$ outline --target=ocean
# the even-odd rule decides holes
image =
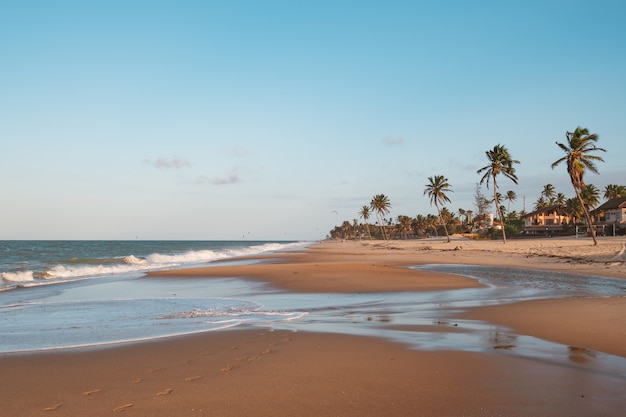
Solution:
[[[547,298],[625,296],[626,280],[596,276],[510,268],[463,265],[421,265],[413,268],[457,274],[472,277],[485,284],[484,288],[439,291],[370,293],[298,293],[281,290],[261,281],[235,278],[169,277],[146,277],[147,271],[203,265],[209,267],[217,260],[233,264],[243,263],[241,256],[304,249],[312,242],[181,241],[0,241],[0,354],[79,348],[93,348],[202,332],[218,331],[240,326],[297,331],[327,332],[386,338],[416,349],[437,349],[488,352],[494,349],[494,334],[512,341],[508,353],[543,360],[568,361],[569,347],[513,333],[510,329],[495,327],[489,323],[457,319],[456,314],[473,307]],[[606,359],[605,367],[626,372],[626,359]],[[411,331],[417,325],[420,331]]]
[[[239,257],[304,248],[309,242],[279,241],[0,241],[0,353],[97,346],[223,329],[247,323],[265,323],[298,319],[306,313],[298,311],[268,311],[249,295],[261,292],[260,284],[234,279],[188,280],[180,279],[172,280],[145,278],[148,271],[208,265],[212,262],[233,260]]]

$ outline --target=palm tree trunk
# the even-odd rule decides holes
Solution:
[[[503,238],[503,243],[506,244],[506,237],[504,223],[503,223],[501,211],[499,206],[499,202],[497,196],[497,189],[496,178],[494,174],[493,178],[494,194],[494,202],[496,207],[496,211],[498,215],[499,220],[501,227]]]
[[[590,215],[589,211],[587,208],[586,204],[585,204],[579,189],[576,187],[574,187],[577,196],[584,212],[585,217],[587,221],[588,226],[590,227],[591,233],[592,239],[593,237],[594,246],[597,246],[596,232],[593,226]]]
[[[448,244],[450,242],[450,238],[448,233],[447,228],[442,216],[441,211],[438,206],[437,202],[435,200],[435,205],[438,212],[440,221],[442,224],[444,228],[444,231],[446,235],[447,240]]]

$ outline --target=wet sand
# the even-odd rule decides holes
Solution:
[[[311,416],[330,415],[353,416],[444,415],[486,416],[496,415],[519,416],[619,416],[626,407],[626,375],[621,370],[599,372],[594,366],[595,351],[625,357],[626,335],[622,329],[626,314],[626,297],[544,300],[472,309],[463,315],[512,328],[518,333],[531,335],[568,345],[572,353],[569,363],[525,358],[497,350],[482,353],[410,350],[398,343],[367,337],[253,329],[218,332],[98,350],[0,356],[0,390],[3,394],[2,415],[41,416],[109,415],[162,416],[218,415],[223,416]],[[408,265],[431,263],[460,263],[545,269],[625,277],[624,238],[604,238],[596,248],[586,239],[543,239],[502,242],[467,241],[328,242],[300,252],[261,257],[266,262],[253,265],[227,265],[151,274],[150,279],[174,279],[181,276],[239,276],[262,281],[288,291],[334,292],[420,290],[426,291],[477,286],[475,281],[461,277],[406,269]]]

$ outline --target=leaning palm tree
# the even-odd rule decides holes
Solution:
[[[513,181],[516,185],[518,181],[513,164],[519,164],[519,161],[512,159],[507,149],[503,146],[498,144],[491,150],[485,152],[489,161],[488,165],[478,170],[477,173],[485,172],[482,178],[481,177],[480,184],[484,183],[485,181],[488,189],[490,179],[493,179],[494,198],[494,202],[502,229],[503,243],[506,243],[506,237],[502,213],[500,209],[500,204],[498,199],[497,186],[497,177],[501,174]]]
[[[591,153],[597,151],[605,152],[605,149],[599,148],[594,144],[598,139],[598,134],[590,134],[587,128],[577,127],[574,132],[566,132],[567,143],[555,143],[567,154],[550,165],[553,169],[562,162],[566,162],[567,170],[572,184],[583,211],[595,245],[597,245],[596,233],[593,227],[589,212],[583,200],[581,193],[585,187],[584,178],[585,171],[588,170],[594,173],[599,173],[594,162],[604,160],[600,157]]]
[[[388,197],[383,194],[379,194],[374,196],[370,203],[370,208],[376,212],[377,217],[380,230],[384,240],[387,240],[387,236],[385,230],[384,215],[389,213],[391,206]]]
[[[365,225],[369,239],[371,239],[371,234],[369,228],[369,226],[367,222],[370,216],[370,207],[368,206],[363,206],[359,212],[359,216],[364,220]]]
[[[436,175],[436,176],[428,178],[429,182],[424,190],[424,195],[428,194],[431,204],[434,204],[437,210],[440,220],[443,225],[447,240],[447,242],[450,242],[450,238],[447,230],[446,223],[443,218],[441,208],[440,210],[439,204],[443,204],[450,201],[446,193],[448,192],[452,192],[450,184],[448,183],[448,179],[441,175]]]

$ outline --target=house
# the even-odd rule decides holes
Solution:
[[[550,205],[536,210],[525,215],[524,218],[524,233],[529,234],[550,234],[554,232],[562,232],[566,224],[570,223],[570,216],[566,215],[564,206],[560,205]]]
[[[609,235],[625,234],[626,230],[626,196],[609,200],[590,212],[591,217],[598,234]]]

